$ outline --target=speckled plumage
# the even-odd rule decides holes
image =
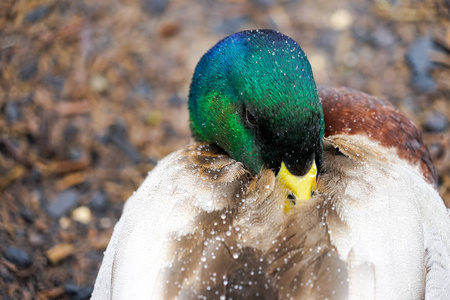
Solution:
[[[404,299],[450,299],[450,221],[447,210],[436,189],[434,170],[418,129],[408,118],[386,101],[360,92],[345,88],[319,87],[318,92],[324,115],[323,161],[317,187],[311,199],[296,205],[286,212],[286,193],[274,170],[265,167],[255,172],[214,144],[201,143],[188,146],[162,159],[141,186],[126,203],[122,217],[116,226],[97,279],[92,299]]]
[[[329,136],[339,134],[345,134],[349,135],[360,134],[368,135],[372,140],[380,142],[384,147],[395,147],[399,157],[408,161],[413,165],[419,164],[421,171],[429,183],[433,184],[437,189],[437,175],[427,148],[422,139],[422,134],[415,124],[389,102],[383,99],[347,88],[333,89],[324,87],[320,87],[320,93],[322,98],[330,99],[323,103],[323,108],[326,112],[325,116],[326,120],[325,136]]]

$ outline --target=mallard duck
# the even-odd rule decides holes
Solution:
[[[348,88],[316,87],[308,60],[299,45],[291,38],[273,30],[255,30],[236,33],[220,41],[202,57],[195,70],[189,96],[189,108],[192,133],[197,142],[171,154],[160,161],[136,192],[129,198],[106,251],[95,285],[93,299],[450,299],[450,220],[445,206],[437,191],[437,176],[419,130],[409,119],[387,101]]]

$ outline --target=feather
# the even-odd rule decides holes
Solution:
[[[346,123],[328,122],[326,137],[323,141],[323,164],[316,191],[310,200],[285,212],[285,193],[272,170],[263,169],[254,177],[238,162],[232,159],[216,146],[204,143],[187,146],[160,161],[141,186],[128,200],[108,247],[96,282],[92,299],[414,299],[447,299],[450,294],[450,220],[443,202],[435,188],[434,169],[427,159],[429,155],[414,124],[403,125],[403,116],[384,101],[349,89],[321,88],[320,92],[326,120],[330,118],[331,107],[334,115],[366,113],[361,105],[367,101],[377,116],[366,122],[370,129],[364,132],[365,125],[354,126]],[[392,130],[408,129],[393,140],[394,134],[385,137],[369,133],[380,127],[387,119],[379,115],[388,111],[393,115],[389,118]],[[351,134],[341,127],[352,127]],[[406,140],[407,146],[395,145]],[[329,104],[336,99],[341,105]],[[360,108],[352,111],[353,104]]]

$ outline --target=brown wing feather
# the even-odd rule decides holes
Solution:
[[[223,195],[223,201],[230,204],[223,210],[210,212],[200,211],[196,218],[195,224],[201,224],[196,232],[181,238],[175,235],[169,241],[173,255],[172,263],[162,271],[160,278],[165,286],[166,298],[197,299],[200,295],[208,299],[219,299],[222,295],[229,299],[295,299],[344,299],[348,290],[347,282],[346,263],[341,260],[331,245],[324,220],[326,208],[317,209],[316,206],[323,201],[322,196],[317,195],[306,205],[297,208],[290,214],[286,214],[284,210],[285,198],[272,170],[262,170],[256,178],[244,171],[242,165],[225,155],[215,146],[207,144],[192,145],[182,151],[180,159],[188,169],[201,169],[202,182],[214,185],[218,195]]]
[[[215,183],[230,183],[244,176],[249,175],[249,172],[245,169],[241,163],[229,157],[221,148],[214,144],[202,143],[194,145],[188,147],[183,150],[183,154],[186,155],[193,167],[200,169],[200,176],[205,179],[214,180]]]
[[[322,104],[324,112],[325,126],[325,137],[340,134],[364,134],[368,136],[372,139],[380,142],[383,146],[396,149],[398,156],[413,165],[420,164],[420,168],[426,180],[437,188],[437,175],[427,148],[423,141],[421,132],[413,122],[389,102],[380,98],[357,91],[346,87],[338,88],[323,86],[319,86],[318,91]]]
[[[277,299],[277,290],[263,271],[267,269],[267,261],[261,260],[263,251],[252,246],[258,244],[257,240],[259,236],[268,236],[267,232],[276,229],[271,228],[270,214],[261,217],[262,211],[267,212],[275,204],[265,200],[274,190],[274,175],[272,171],[262,171],[261,175],[254,178],[243,168],[242,164],[232,159],[219,148],[212,144],[196,144],[181,150],[179,160],[186,169],[198,170],[200,174],[200,180],[193,188],[199,190],[203,184],[214,187],[215,195],[228,205],[222,210],[209,212],[200,210],[195,218],[195,224],[199,224],[198,230],[191,234],[180,237],[176,233],[167,240],[173,257],[169,266],[161,271],[160,278],[164,288],[166,299],[196,299],[200,296],[207,299],[219,299],[221,295],[234,299]]]
[[[346,299],[348,294],[347,263],[341,260],[330,242],[326,220],[328,215],[331,211],[329,205],[323,205],[324,199],[322,195],[316,195],[307,203],[292,212],[283,230],[273,245],[267,252],[267,259],[270,263],[268,271],[271,277],[277,279],[276,285],[281,299],[326,299]]]

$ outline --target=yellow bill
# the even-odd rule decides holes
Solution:
[[[312,191],[316,188],[317,167],[314,161],[308,173],[303,176],[296,176],[291,174],[288,170],[283,162],[282,163],[281,168],[277,176],[277,178],[279,181],[287,190],[285,211],[288,211],[299,203],[304,202],[310,199]]]

